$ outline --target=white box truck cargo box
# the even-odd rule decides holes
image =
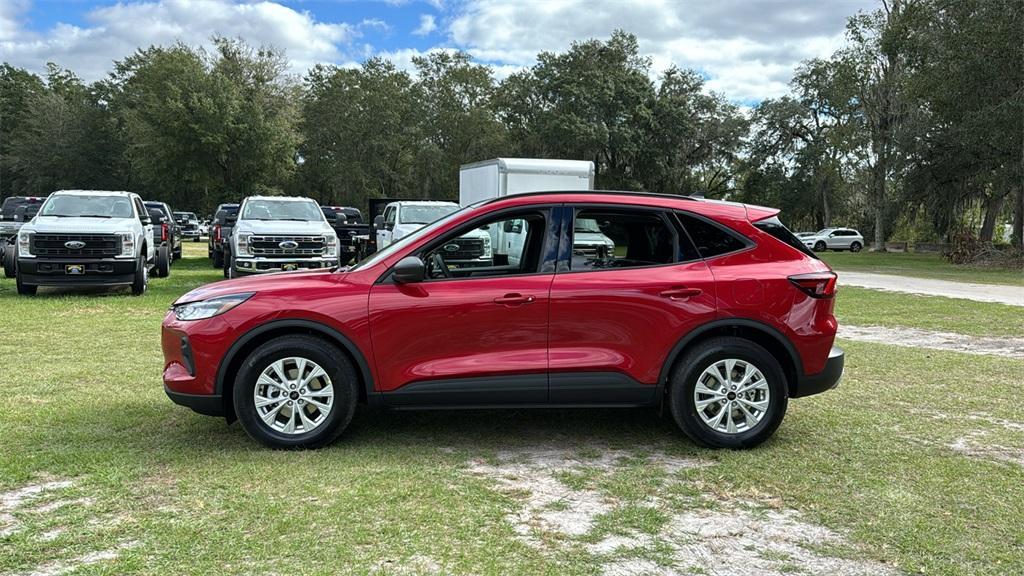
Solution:
[[[465,206],[484,200],[527,192],[592,190],[594,185],[594,163],[589,161],[546,159],[512,158],[498,158],[460,166],[460,205]]]

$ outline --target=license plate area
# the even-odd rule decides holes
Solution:
[[[65,274],[70,275],[83,275],[85,272],[85,264],[70,264],[65,266]]]

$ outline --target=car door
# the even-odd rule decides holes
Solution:
[[[391,242],[392,234],[395,224],[397,209],[394,205],[386,207],[383,214],[383,226],[377,229],[377,249],[379,250],[388,246]]]
[[[370,290],[369,321],[378,373],[378,387],[389,405],[505,405],[546,403],[547,399],[547,365],[548,300],[556,254],[552,244],[557,241],[549,208],[529,208],[480,219],[441,236],[415,254],[426,261],[427,279],[418,283],[396,284],[386,276]],[[527,230],[528,239],[516,265],[492,258],[490,264],[445,262],[445,257],[462,237],[475,230],[502,227],[510,220],[518,220]]]
[[[660,371],[670,349],[687,331],[714,318],[716,297],[714,279],[673,213],[660,209],[611,205],[587,205],[565,210],[564,235],[572,237],[577,222],[595,221],[604,236],[615,246],[598,248],[573,241],[571,255],[564,249],[558,263],[558,273],[552,283],[549,340],[549,400],[556,404],[646,404],[655,401]]]
[[[148,212],[139,197],[133,197],[132,200],[139,220],[142,227],[142,234],[146,241],[147,251],[144,256],[147,261],[153,261],[155,253],[156,247],[153,223],[148,218]],[[141,223],[149,222],[145,224]],[[141,250],[141,246],[138,248]]]

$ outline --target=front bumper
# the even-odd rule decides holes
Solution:
[[[288,258],[244,257],[235,256],[234,261],[234,271],[244,274],[252,274],[299,270],[311,270],[331,268],[338,266],[338,258],[316,257]]]
[[[185,238],[197,238],[201,236],[200,230],[181,230],[181,236]]]
[[[23,284],[41,286],[80,286],[133,284],[137,263],[136,259],[120,259],[106,258],[100,259],[18,258],[18,271]],[[69,273],[69,266],[81,268],[81,273],[75,274]]]
[[[224,416],[225,414],[222,395],[199,395],[175,392],[169,389],[165,383],[164,389],[167,396],[176,404],[187,407],[199,414],[211,416]]]
[[[838,385],[844,372],[845,356],[841,348],[833,346],[830,351],[828,358],[822,371],[816,374],[802,376],[798,380],[795,387],[791,392],[791,398],[804,397],[824,392],[834,388]]]

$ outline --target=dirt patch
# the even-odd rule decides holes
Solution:
[[[839,271],[839,286],[849,285],[881,290],[932,296],[937,296],[1007,304],[1015,306],[1024,306],[1024,293],[1019,286],[970,283],[885,274],[845,271]]]
[[[972,458],[991,460],[1013,464],[1024,467],[1024,448],[1008,447],[996,444],[986,439],[987,434],[983,432],[975,432],[960,437],[947,446],[956,452]]]
[[[0,493],[0,537],[6,537],[21,530],[23,526],[13,513],[23,508],[25,504],[51,492],[62,491],[72,487],[74,483],[70,480],[62,480],[51,479],[27,485],[13,490]]]
[[[137,545],[136,541],[126,541],[113,548],[100,551],[92,552],[68,559],[57,560],[48,562],[35,567],[32,571],[12,574],[11,576],[58,576],[75,571],[83,567],[115,559],[125,550]]]
[[[421,555],[415,555],[405,560],[398,560],[386,559],[381,561],[376,564],[372,573],[377,574],[386,575],[390,574],[397,575],[426,575],[441,574],[443,570],[442,566],[436,561],[429,557]]]
[[[847,576],[896,574],[891,567],[878,562],[837,558],[814,552],[812,546],[845,544],[842,536],[826,528],[803,521],[794,510],[770,510],[764,506],[736,500],[711,501],[694,498],[691,505],[670,502],[654,495],[642,504],[670,513],[668,520],[652,534],[622,529],[594,540],[595,523],[601,515],[616,512],[624,503],[584,483],[562,482],[566,476],[611,474],[628,462],[640,462],[670,472],[713,464],[704,460],[671,457],[663,454],[643,455],[623,450],[586,448],[585,452],[597,454],[592,459],[566,449],[526,449],[499,453],[496,461],[471,461],[469,472],[492,479],[500,488],[522,504],[506,518],[522,541],[549,552],[584,549],[601,565],[603,576],[633,576],[698,574],[721,575],[778,575],[796,572]],[[674,481],[669,474],[666,483]]]
[[[854,326],[840,325],[837,337],[853,340],[888,344],[898,346],[924,348],[982,355],[995,355],[1012,358],[1024,358],[1024,338],[1012,337],[987,337],[969,336],[955,333],[923,330],[912,328],[898,327]]]

